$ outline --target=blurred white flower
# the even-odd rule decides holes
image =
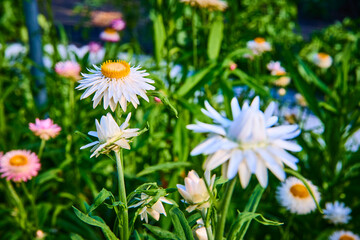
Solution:
[[[190,206],[186,209],[189,213],[196,209],[202,210],[210,207],[210,203],[208,201],[210,197],[208,190],[203,179],[199,177],[197,173],[192,169],[185,178],[185,186],[178,184],[176,185],[180,194]],[[211,190],[213,186],[215,179],[215,175],[213,175],[212,179],[207,179],[207,183],[209,184],[209,189]],[[210,173],[207,177],[210,178]]]
[[[333,233],[329,238],[329,240],[360,240],[360,237],[352,232],[351,231],[347,231],[341,230]]]
[[[288,177],[277,189],[277,198],[281,205],[286,208],[292,213],[301,214],[307,214],[316,209],[316,204],[314,200],[306,187],[301,180],[294,177]],[[310,187],[310,188],[314,195],[315,198],[319,203],[320,199],[320,194],[316,186],[314,186],[310,181],[306,181]]]
[[[350,213],[351,213],[351,209],[348,207],[346,207],[344,203],[340,203],[337,201],[333,202],[335,203],[326,203],[326,208],[323,210],[324,214],[324,218],[329,220],[331,223],[336,224],[344,224],[348,223],[351,218]]]
[[[312,59],[314,64],[321,68],[329,68],[332,64],[333,61],[331,56],[325,53],[319,52],[321,53],[314,54]]]
[[[265,39],[261,37],[258,37],[253,40],[248,41],[247,44],[247,48],[251,50],[252,51],[254,55],[260,55],[264,52],[269,51],[271,51],[271,47],[270,43],[265,40]]]
[[[166,212],[162,203],[172,204],[172,202],[168,200],[164,197],[160,197],[152,206],[149,206],[149,204],[153,199],[153,197],[148,195],[144,193],[141,193],[141,198],[139,202],[133,205],[129,206],[129,208],[135,208],[139,206],[143,206],[142,209],[139,214],[142,221],[144,218],[146,223],[148,223],[148,214],[150,214],[157,222],[160,218],[160,214],[162,214],[166,216]]]
[[[9,59],[13,59],[12,60],[21,56],[24,56],[26,54],[27,50],[25,46],[19,43],[13,43],[9,44],[4,46],[6,46],[5,51],[5,58]]]
[[[296,93],[295,95],[295,99],[297,103],[298,104],[303,107],[306,107],[307,105],[306,99],[299,93]]]
[[[98,156],[102,153],[106,154],[112,151],[118,152],[120,148],[130,149],[129,140],[128,138],[134,137],[138,135],[138,130],[140,129],[135,128],[131,128],[127,129],[131,115],[131,113],[128,114],[123,124],[119,127],[118,125],[110,113],[109,112],[106,116],[102,116],[100,123],[95,119],[96,127],[96,131],[91,131],[88,133],[90,136],[97,137],[98,141],[93,142],[81,147],[80,149],[84,149],[89,147],[94,146],[90,151],[94,153],[89,157]]]
[[[80,99],[86,98],[95,93],[93,100],[93,108],[95,108],[103,98],[104,108],[105,110],[110,106],[111,110],[115,111],[118,102],[125,113],[126,111],[128,102],[131,102],[136,109],[140,103],[137,96],[140,96],[147,101],[150,101],[146,94],[146,90],[153,90],[156,88],[150,84],[155,82],[154,81],[145,77],[149,75],[145,70],[139,70],[141,67],[130,67],[130,64],[125,61],[119,60],[115,61],[107,61],[102,64],[101,67],[94,65],[94,69],[89,69],[90,74],[86,74],[82,73],[83,79],[79,81],[80,85],[75,88],[79,90],[87,89],[82,95]]]
[[[222,165],[224,169],[225,177],[232,179],[238,173],[242,187],[246,188],[250,180],[251,174],[255,174],[261,186],[266,187],[268,182],[268,176],[267,169],[274,173],[275,176],[282,181],[285,179],[284,164],[285,164],[296,171],[298,159],[290,154],[286,150],[296,152],[301,151],[302,147],[295,143],[287,141],[299,135],[300,131],[297,125],[286,125],[273,127],[278,121],[278,116],[272,116],[275,109],[275,102],[270,103],[264,113],[260,109],[260,98],[256,96],[250,106],[246,101],[241,110],[239,104],[236,98],[232,99],[231,104],[233,120],[230,120],[222,116],[205,101],[205,109],[201,111],[213,120],[215,124],[210,124],[199,122],[187,126],[187,128],[196,132],[205,132],[210,133],[209,137],[192,150],[191,156],[202,154],[209,155],[203,167],[208,171]]]
[[[271,75],[276,76],[281,76],[281,77],[277,79],[274,83],[276,86],[283,87],[287,86],[290,82],[291,80],[288,76],[284,76],[286,75],[286,71],[285,68],[282,67],[280,62],[279,61],[273,62],[275,61],[271,61],[268,65],[267,63],[267,68],[270,72],[271,70]]]
[[[209,10],[224,11],[228,6],[227,2],[219,0],[182,0],[180,1],[191,5],[192,6],[209,9]]]

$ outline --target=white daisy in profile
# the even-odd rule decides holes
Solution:
[[[347,231],[341,230],[333,233],[329,238],[329,240],[360,240],[360,237],[352,232],[351,231]]]
[[[196,209],[202,210],[210,207],[209,199],[210,197],[208,190],[205,183],[204,179],[200,178],[195,170],[191,170],[188,175],[184,180],[185,181],[185,185],[178,184],[176,185],[180,194],[190,206],[186,209],[189,213]],[[209,189],[212,190],[215,179],[215,174],[210,181],[210,174],[208,174],[208,179],[206,180],[209,185]]]
[[[160,197],[151,207],[149,204],[153,199],[153,197],[148,195],[144,193],[141,193],[141,198],[139,202],[133,205],[129,206],[129,208],[135,208],[142,205],[142,209],[139,214],[142,221],[145,220],[146,223],[148,223],[148,214],[149,214],[157,221],[159,221],[160,217],[160,213],[166,216],[166,212],[163,203],[171,204],[173,203],[164,197]]]
[[[103,98],[104,109],[106,109],[110,106],[111,110],[115,111],[118,102],[125,113],[128,102],[131,102],[136,109],[139,104],[138,95],[147,101],[150,101],[146,94],[146,90],[153,90],[156,88],[150,84],[155,82],[154,81],[145,77],[149,75],[145,70],[139,70],[141,67],[130,67],[130,64],[122,60],[113,61],[109,60],[99,66],[93,65],[94,69],[89,69],[90,73],[86,74],[82,73],[83,79],[79,81],[80,85],[75,88],[81,90],[86,89],[86,91],[82,94],[81,99],[88,98],[91,94],[95,93],[93,99],[93,108],[95,108]]]
[[[314,54],[312,59],[314,64],[321,68],[329,68],[332,64],[333,61],[331,56],[325,53],[321,52],[320,53]]]
[[[238,173],[242,187],[246,188],[250,180],[251,175],[255,174],[261,186],[266,187],[268,182],[268,169],[281,181],[285,180],[284,164],[296,171],[298,159],[287,152],[286,150],[297,152],[302,150],[301,146],[288,140],[298,136],[300,132],[298,125],[292,125],[274,126],[278,121],[278,117],[273,115],[275,108],[275,102],[271,103],[264,112],[260,110],[260,101],[259,97],[255,97],[250,106],[246,101],[241,109],[236,98],[232,99],[231,104],[233,120],[230,120],[222,116],[205,101],[205,109],[201,109],[204,114],[213,119],[214,124],[210,124],[199,122],[187,126],[188,129],[201,133],[210,133],[207,139],[192,150],[191,156],[202,154],[209,155],[204,165],[205,170],[209,171],[223,165],[223,172],[227,178],[232,179]]]
[[[138,135],[138,128],[126,128],[129,126],[129,122],[131,115],[131,113],[128,114],[124,123],[120,127],[116,122],[109,112],[106,116],[102,116],[99,124],[99,120],[95,120],[96,127],[96,131],[90,131],[88,134],[99,139],[97,141],[87,144],[79,149],[84,149],[93,146],[93,148],[89,151],[93,152],[90,157],[96,156],[97,158],[101,153],[106,154],[112,151],[118,152],[121,149],[119,148],[130,149],[129,138],[134,137]]]
[[[332,223],[335,224],[344,224],[348,223],[351,218],[350,214],[352,210],[348,207],[346,207],[344,203],[340,203],[337,201],[333,202],[335,203],[326,203],[326,208],[323,210],[324,214],[324,218],[328,220]]]
[[[287,209],[292,213],[301,214],[307,214],[311,212],[316,209],[316,204],[310,193],[302,181],[294,177],[290,177],[286,179],[286,181],[281,183],[281,184],[277,189],[277,198],[281,205]],[[310,181],[306,181],[314,195],[314,196],[318,203],[320,200],[320,194],[316,186],[314,186]]]
[[[258,37],[253,40],[248,41],[247,44],[247,48],[251,50],[252,51],[254,55],[260,55],[264,52],[269,51],[271,51],[271,47],[270,43],[265,40],[265,38],[259,37]]]

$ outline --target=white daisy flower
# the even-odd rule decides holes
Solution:
[[[329,68],[332,64],[333,61],[331,56],[325,53],[319,52],[321,53],[314,54],[312,59],[314,64],[321,68]]]
[[[162,214],[166,216],[166,212],[164,207],[162,203],[172,204],[172,202],[168,200],[164,197],[160,197],[156,203],[155,203],[151,206],[148,204],[152,201],[153,197],[148,195],[144,193],[141,193],[141,200],[137,203],[131,206],[128,207],[130,208],[134,208],[139,206],[143,206],[143,207],[139,214],[141,219],[141,220],[145,220],[146,223],[148,223],[148,214],[150,214],[157,222],[160,218],[160,214]]]
[[[127,102],[131,102],[136,109],[139,103],[137,94],[147,101],[149,100],[146,94],[146,90],[153,90],[156,88],[149,83],[154,83],[154,81],[145,77],[149,75],[145,70],[139,70],[141,67],[131,67],[126,61],[118,60],[116,61],[106,61],[100,67],[93,65],[95,69],[89,69],[90,74],[86,74],[82,73],[83,79],[79,81],[80,85],[75,88],[81,90],[86,89],[86,91],[82,94],[81,99],[88,97],[95,92],[93,99],[93,108],[95,108],[103,98],[104,108],[105,110],[110,106],[111,110],[115,111],[118,102],[125,113],[127,106]]]
[[[264,52],[269,51],[271,51],[271,47],[270,43],[265,40],[265,39],[261,37],[258,37],[253,40],[248,41],[247,44],[247,48],[251,50],[252,51],[254,55],[260,55]]]
[[[347,231],[341,230],[333,233],[329,238],[329,240],[360,240],[360,237],[352,232],[351,231]]]
[[[202,154],[209,155],[203,167],[209,171],[223,164],[223,171],[228,179],[232,179],[238,173],[242,187],[246,188],[250,180],[251,174],[255,174],[261,186],[266,187],[268,182],[268,178],[267,167],[281,181],[285,180],[284,164],[285,164],[296,171],[298,159],[290,154],[286,150],[296,152],[301,151],[302,147],[295,143],[286,141],[299,135],[300,131],[297,125],[286,125],[273,127],[278,121],[278,116],[272,116],[275,109],[275,102],[270,103],[264,113],[260,109],[260,101],[259,97],[255,97],[251,105],[245,102],[241,110],[236,98],[232,99],[231,104],[233,120],[230,120],[222,116],[205,101],[205,109],[201,109],[203,113],[213,119],[215,124],[210,124],[199,122],[196,124],[188,125],[187,128],[196,132],[205,132],[210,133],[209,137],[203,142],[193,149],[191,153],[192,156]]]
[[[197,173],[192,169],[185,178],[185,186],[180,184],[176,185],[180,194],[190,206],[186,209],[189,213],[196,209],[202,210],[210,207],[210,203],[208,201],[210,197],[209,193],[205,184],[204,179],[200,178]],[[207,179],[209,186],[210,190],[212,189],[215,179],[215,175],[213,175],[212,179]],[[208,178],[210,178],[210,174],[208,174]]]
[[[281,205],[286,208],[292,213],[301,214],[307,214],[316,209],[316,204],[314,200],[306,187],[301,180],[294,177],[290,177],[277,188],[277,198]],[[320,194],[316,186],[314,186],[310,181],[306,181],[314,195],[315,198],[319,203],[320,199]]]
[[[118,152],[120,148],[130,149],[129,140],[128,138],[134,137],[138,135],[138,128],[131,128],[127,129],[131,115],[131,113],[128,114],[124,123],[119,127],[118,125],[110,113],[109,112],[106,116],[102,116],[99,124],[99,120],[95,120],[96,127],[96,131],[91,131],[88,133],[90,136],[97,137],[98,141],[93,142],[86,145],[79,149],[84,149],[89,147],[94,146],[90,151],[94,153],[89,157],[97,156],[96,157],[103,153],[106,154],[112,151]]]
[[[326,203],[326,208],[323,210],[324,214],[324,218],[329,220],[331,223],[336,224],[342,223],[344,224],[348,223],[351,218],[350,213],[351,213],[351,209],[348,207],[346,207],[344,203],[340,203],[337,201],[333,202],[335,203]]]

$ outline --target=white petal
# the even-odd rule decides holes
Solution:
[[[239,166],[238,172],[241,184],[243,188],[246,188],[248,185],[250,180],[251,174],[251,173],[247,166],[245,162],[244,161],[240,163]]]
[[[291,151],[296,152],[300,152],[302,149],[303,148],[299,145],[295,143],[278,139],[273,141],[272,140],[272,144],[278,147]]]
[[[241,150],[233,150],[231,156],[229,163],[229,165],[227,171],[227,178],[230,179],[234,178],[238,170],[239,166],[239,165],[243,159],[243,155]]]
[[[241,114],[241,110],[237,99],[235,96],[231,101],[231,107],[232,111],[233,119],[235,119]]]

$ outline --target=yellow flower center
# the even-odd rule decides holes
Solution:
[[[117,33],[116,30],[115,30],[111,28],[106,28],[104,32],[107,34],[116,34]]]
[[[354,237],[350,236],[346,234],[345,234],[341,236],[340,236],[339,240],[355,240]]]
[[[22,166],[27,164],[28,160],[26,156],[20,155],[16,155],[12,157],[9,162],[11,164],[9,165],[16,166]]]
[[[125,77],[129,75],[130,71],[130,66],[127,62],[122,60],[118,60],[114,61],[108,60],[101,65],[101,71],[104,76],[108,78],[115,78],[117,79]]]
[[[260,37],[255,38],[254,40],[256,43],[261,44],[265,42],[265,39]]]
[[[318,57],[323,60],[327,58],[328,58],[329,55],[325,53],[320,52],[319,54],[318,52]]]
[[[290,190],[291,194],[295,197],[304,198],[306,198],[310,195],[307,189],[304,185],[300,184],[296,184],[294,185],[290,188]]]
[[[286,72],[284,71],[276,71],[276,75],[275,73],[276,76],[281,76],[286,75]]]

